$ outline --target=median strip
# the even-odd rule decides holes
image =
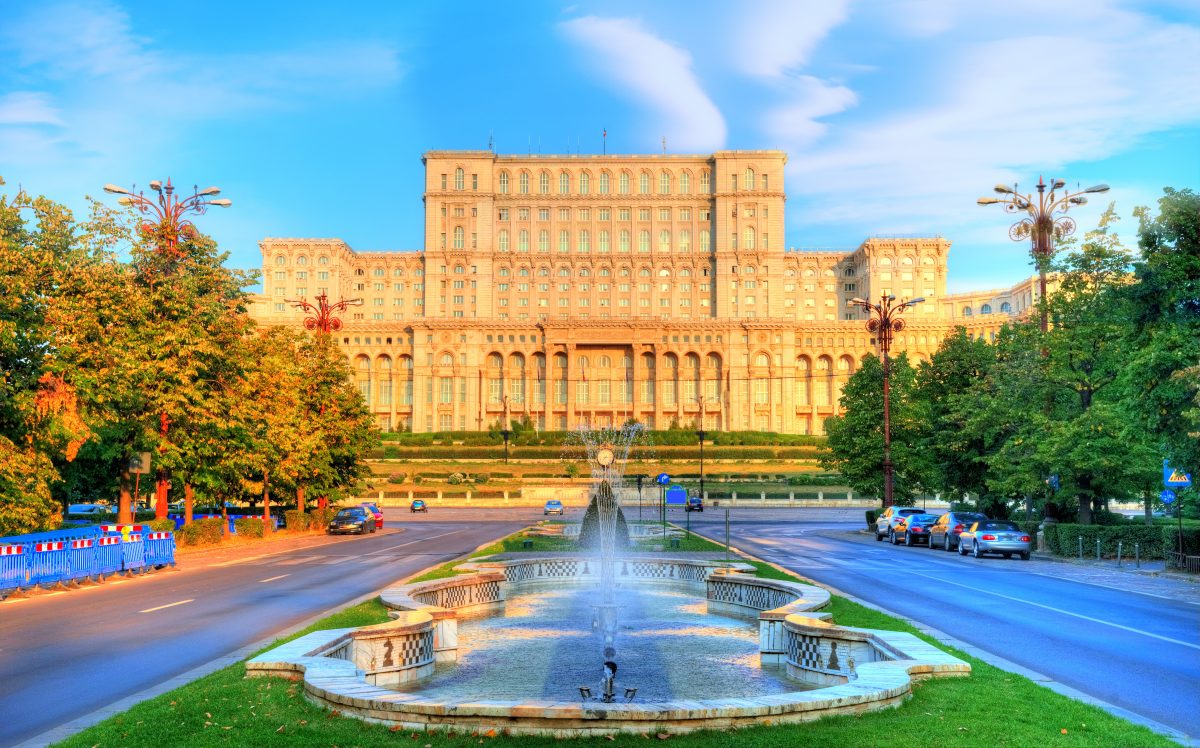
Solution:
[[[189,603],[194,601],[194,599],[180,601],[139,611],[141,613],[148,613]]]

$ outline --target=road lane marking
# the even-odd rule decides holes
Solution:
[[[193,602],[194,598],[177,602],[139,611],[141,613],[148,613]]]
[[[259,580],[259,583],[265,583],[274,581],[290,576],[290,574],[284,574],[280,575],[261,580]]]
[[[1191,648],[1200,651],[1200,645],[1182,641],[1139,629],[1068,611],[1051,606],[1026,600],[985,589],[950,581],[940,577],[919,572],[907,571],[908,574],[925,577],[933,580],[1012,601],[1029,605],[1072,617],[1112,627],[1132,633]]]
[[[409,545],[434,539],[457,533],[463,532],[463,529],[459,529],[437,535],[427,537],[392,546],[365,554],[361,556],[369,556],[392,552],[394,549]]]

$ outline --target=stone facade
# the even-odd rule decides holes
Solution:
[[[440,431],[483,430],[505,418],[530,418],[539,429],[566,430],[583,423],[601,426],[636,418],[653,429],[704,422],[706,429],[823,433],[823,419],[837,413],[840,388],[866,355],[876,351],[863,310],[848,304],[853,297],[877,299],[882,294],[927,300],[906,314],[909,327],[895,339],[894,350],[925,360],[958,324],[977,336],[993,336],[1004,322],[1035,305],[1036,284],[1031,278],[1010,289],[950,295],[945,292],[949,241],[941,237],[871,237],[847,252],[784,248],[784,153],[779,151],[723,151],[708,155],[519,156],[480,151],[432,151],[425,154],[425,250],[356,252],[339,239],[263,239],[264,292],[251,309],[261,324],[300,326],[306,315],[288,302],[298,298],[362,299],[341,317],[345,326],[335,334],[355,369],[356,380],[384,430]]]

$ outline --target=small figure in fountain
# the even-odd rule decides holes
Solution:
[[[611,703],[615,700],[614,691],[614,682],[617,669],[617,664],[610,660],[604,663],[602,673],[602,680],[600,685],[601,699],[604,703]]]

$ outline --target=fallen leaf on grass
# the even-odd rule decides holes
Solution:
[[[403,726],[399,725],[395,725],[389,728],[388,728],[390,732],[397,732],[403,729]]]
[[[657,733],[656,737],[660,740],[666,740],[670,738],[670,734],[666,733]]]
[[[279,733],[283,733],[285,729],[286,725],[282,725],[274,732]]]
[[[1060,730],[1061,734],[1065,735],[1068,734],[1068,730],[1065,728],[1063,728]]]

